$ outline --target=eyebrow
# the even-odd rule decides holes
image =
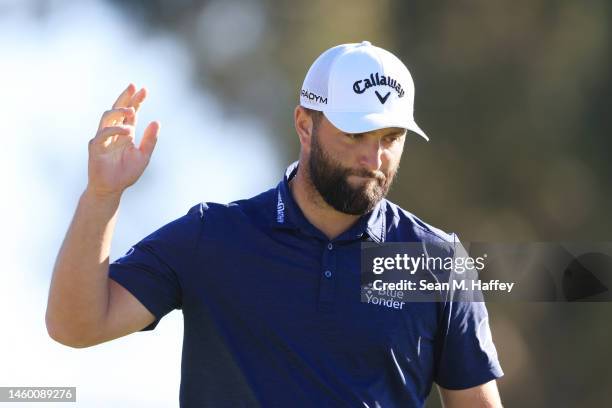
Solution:
[[[404,136],[407,132],[407,130],[405,129],[401,129],[383,135],[386,136]]]
[[[399,130],[393,131],[389,133],[385,133],[381,135],[381,137],[394,136],[399,136],[397,137],[403,136],[407,134],[407,129],[399,128]],[[341,132],[345,135],[365,135],[371,132],[359,132],[355,133],[345,132]]]

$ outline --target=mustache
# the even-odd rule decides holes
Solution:
[[[351,171],[346,175],[352,175],[367,178],[372,178],[377,180],[381,182],[384,182],[387,178],[387,177],[383,172],[379,171],[371,171],[363,169],[361,170],[357,170]]]

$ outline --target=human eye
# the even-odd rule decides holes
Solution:
[[[403,134],[391,134],[393,135],[388,135],[384,136],[383,141],[386,143],[391,144],[399,141],[403,136]]]
[[[345,135],[348,139],[357,141],[361,139],[363,135],[362,133],[345,133]]]

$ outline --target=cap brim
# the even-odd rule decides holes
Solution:
[[[387,113],[332,112],[323,111],[326,117],[335,127],[347,133],[362,133],[376,130],[384,128],[395,127],[404,128],[416,133],[421,136],[426,140],[429,141],[428,137],[421,128],[417,125],[413,119],[408,118],[404,115],[400,116]]]

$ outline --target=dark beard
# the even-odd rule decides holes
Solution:
[[[378,173],[370,172],[366,170],[352,170],[344,167],[323,151],[318,143],[315,128],[312,133],[311,152],[309,159],[309,168],[310,178],[314,186],[327,204],[339,212],[354,215],[362,215],[371,211],[387,194],[391,186],[396,170],[392,172],[386,177]],[[350,175],[373,178],[374,184],[370,181],[357,187],[351,186],[347,180]]]

